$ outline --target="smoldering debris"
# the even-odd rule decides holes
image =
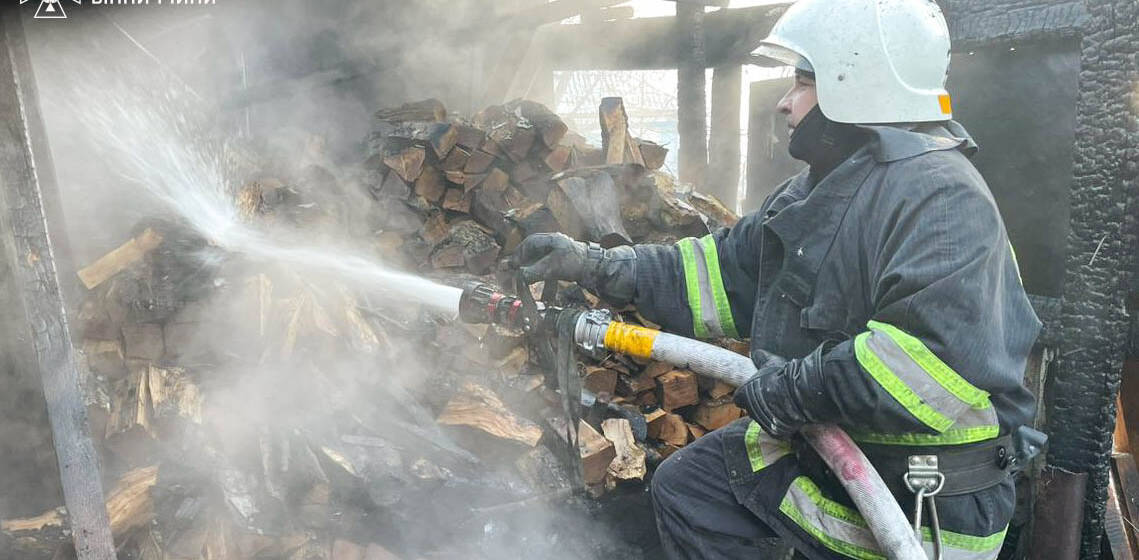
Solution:
[[[645,486],[656,463],[692,440],[739,417],[728,387],[658,363],[640,363],[618,356],[579,363],[583,386],[597,398],[582,414],[580,451],[585,488],[576,487],[564,456],[565,425],[555,380],[532,343],[516,331],[446,322],[414,303],[380,296],[335,274],[217,245],[202,231],[177,216],[157,216],[138,223],[127,240],[79,272],[88,292],[77,314],[91,424],[109,486],[108,510],[121,558],[273,558],[310,559],[481,558],[509,554],[532,558],[638,558],[644,536],[621,535],[605,516],[637,502],[640,525],[652,531]],[[600,104],[606,145],[590,146],[542,104],[521,100],[487,108],[468,120],[448,114],[441,102],[428,100],[378,111],[359,165],[342,169],[308,163],[286,177],[267,174],[273,154],[241,153],[251,171],[228,194],[233,211],[247,227],[285,243],[297,239],[350,241],[373,259],[446,285],[477,278],[510,286],[497,265],[528,234],[557,231],[602,243],[663,242],[706,234],[737,219],[716,200],[688,191],[659,169],[665,149],[629,135],[618,98]],[[56,508],[37,517],[3,522],[5,545],[25,557],[51,557],[68,547],[66,510]],[[591,294],[563,285],[561,304],[604,306]],[[650,324],[632,308],[613,309],[623,320]],[[745,353],[739,341],[723,341]]]

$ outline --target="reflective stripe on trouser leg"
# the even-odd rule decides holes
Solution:
[[[866,523],[858,512],[826,497],[815,483],[808,477],[800,476],[793,481],[781,503],[779,510],[803,530],[832,551],[851,558],[870,560],[885,559]],[[983,538],[941,530],[943,560],[989,560],[995,558],[1000,551],[1007,529]],[[928,557],[932,557],[932,540],[928,527],[923,527],[923,543]]]

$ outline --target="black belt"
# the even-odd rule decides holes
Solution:
[[[937,468],[945,477],[944,485],[937,495],[941,497],[968,494],[992,487],[1006,480],[1011,473],[1010,460],[1014,453],[1011,436],[1005,435],[992,440],[971,444],[935,447],[873,444],[858,444],[896,497],[912,495],[903,479],[909,469],[909,457],[917,455],[937,455]]]

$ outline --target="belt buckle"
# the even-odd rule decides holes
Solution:
[[[939,493],[944,486],[945,475],[938,470],[938,455],[914,455],[908,457],[908,469],[903,478],[908,489],[915,493],[921,492],[924,496],[933,496]]]

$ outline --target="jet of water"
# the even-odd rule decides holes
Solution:
[[[345,248],[289,245],[243,223],[226,188],[226,172],[221,150],[192,120],[181,104],[168,95],[161,99],[146,98],[137,90],[114,88],[116,94],[108,94],[106,85],[92,86],[99,94],[88,96],[81,91],[71,99],[100,99],[100,102],[74,109],[97,145],[114,148],[107,154],[108,161],[123,177],[139,185],[181,217],[196,230],[222,248],[261,259],[276,261],[325,273],[332,273],[385,297],[421,303],[451,318],[457,317],[461,290],[388,268],[376,261]]]

